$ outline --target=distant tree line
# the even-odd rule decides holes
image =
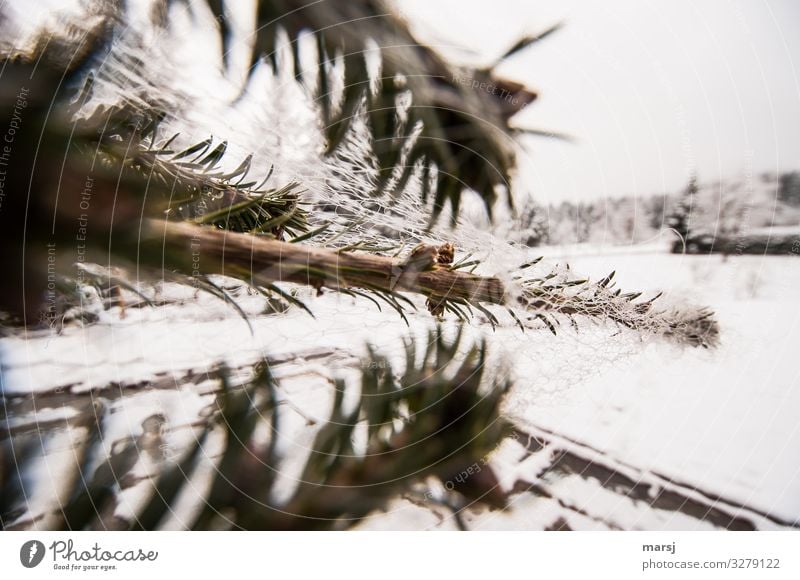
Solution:
[[[748,254],[750,237],[759,238],[767,235],[767,228],[780,227],[781,235],[796,236],[791,227],[800,232],[800,170],[778,174],[762,174],[748,180],[729,180],[701,184],[694,176],[680,192],[647,196],[607,198],[586,202],[564,202],[547,206],[531,202],[518,210],[516,218],[499,225],[516,242],[531,246],[585,243],[622,245],[639,244],[660,239],[665,231],[673,231],[676,243],[675,250],[698,251],[716,250],[729,252],[737,244]],[[771,245],[778,244],[777,235],[773,232]],[[790,245],[798,246],[792,238]],[[750,251],[758,251],[757,244]]]

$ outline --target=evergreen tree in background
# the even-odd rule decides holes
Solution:
[[[697,207],[697,196],[699,189],[697,183],[697,178],[693,175],[675,207],[666,220],[667,226],[671,228],[681,237],[680,241],[676,243],[674,247],[678,246],[682,249],[685,242],[691,237],[692,231],[691,227],[692,215],[693,210],[696,211]]]
[[[787,204],[794,206],[800,206],[800,172],[795,171],[782,174],[779,177],[778,199]]]

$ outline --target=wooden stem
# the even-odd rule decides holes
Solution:
[[[661,335],[692,346],[716,346],[720,328],[709,310],[688,308],[684,311],[651,312],[652,301],[634,303],[635,295],[620,295],[605,288],[606,281],[593,285],[595,291],[582,295],[567,293],[559,285],[522,286],[514,293],[498,278],[453,270],[436,262],[437,248],[423,247],[404,260],[364,253],[349,252],[285,242],[269,238],[198,226],[190,223],[149,220],[145,229],[146,236],[136,244],[150,245],[149,255],[160,255],[162,265],[189,275],[223,274],[259,285],[282,281],[335,290],[354,288],[393,293],[401,291],[425,295],[432,313],[440,312],[444,300],[465,301],[472,304],[483,303],[521,307],[543,321],[555,333],[554,325],[541,314],[547,312],[604,319],[641,332]]]
[[[344,252],[230,232],[207,227],[199,227],[189,223],[155,220],[148,223],[150,237],[162,240],[165,251],[170,254],[170,266],[179,265],[184,273],[221,274],[241,278],[244,272],[256,283],[291,282],[319,288],[325,287],[335,290],[359,288],[389,292],[403,291],[421,294],[436,299],[461,299],[469,301],[502,304],[507,300],[504,284],[497,278],[480,276],[432,265],[430,269],[418,271],[402,260],[364,253]]]

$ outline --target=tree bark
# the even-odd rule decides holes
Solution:
[[[335,290],[359,288],[389,292],[403,291],[421,294],[434,299],[461,299],[471,302],[505,304],[507,290],[498,278],[481,276],[440,266],[434,261],[426,266],[399,259],[365,253],[345,252],[264,238],[185,223],[152,220],[149,224],[149,236],[163,240],[165,252],[172,258],[170,265],[177,265],[186,274],[222,274],[242,279],[245,273],[254,283],[289,282]]]

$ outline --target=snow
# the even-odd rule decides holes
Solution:
[[[576,274],[601,279],[614,269],[620,289],[665,292],[660,304],[703,303],[715,309],[722,327],[722,345],[711,351],[680,348],[612,327],[583,322],[577,335],[564,324],[555,338],[547,330],[520,332],[512,323],[494,331],[475,320],[466,327],[467,338],[488,337],[495,371],[507,364],[516,384],[503,409],[520,428],[558,432],[561,445],[613,461],[629,478],[727,497],[792,523],[800,518],[800,429],[795,411],[800,407],[800,374],[793,357],[800,340],[798,297],[800,262],[797,257],[681,256],[666,253],[667,235],[644,246],[611,247],[594,244],[541,249],[551,259],[568,262]],[[258,314],[261,304],[256,296],[237,298],[251,316],[250,327],[220,300],[166,288],[163,295],[182,302],[164,307],[99,311],[100,322],[88,327],[68,327],[60,334],[28,333],[0,338],[0,392],[6,400],[49,394],[61,388],[74,395],[93,393],[111,399],[113,385],[178,380],[191,370],[202,376],[223,361],[236,370],[269,357],[290,360],[274,367],[285,407],[281,448],[288,457],[276,494],[286,498],[295,482],[314,435],[308,418],[321,425],[329,411],[332,378],[346,377],[349,386],[357,387],[358,361],[370,343],[402,369],[402,336],[415,335],[422,346],[433,321],[418,298],[419,312],[409,314],[410,328],[393,312],[378,312],[371,303],[329,293],[318,297],[305,290],[299,295],[316,314],[315,320],[297,307],[277,316]],[[235,136],[225,163],[237,165],[248,152],[256,152],[253,174],[261,176],[275,162],[274,185],[296,178],[309,188],[307,199],[323,199],[368,223],[398,232],[405,241],[430,240],[422,230],[429,213],[412,189],[392,201],[391,211],[370,213],[364,200],[373,200],[372,151],[360,138],[327,166],[320,165],[322,138],[310,100],[295,84],[288,66],[276,77],[265,65],[257,68],[244,98],[231,106],[241,75],[225,80],[217,69],[218,44],[204,44],[199,55],[190,41],[213,24],[206,9],[175,8],[174,33],[143,49],[144,61],[160,63],[156,77],[131,80],[145,87],[162,83],[165,95],[186,100],[187,118],[169,119],[164,132],[180,131],[185,145],[212,134],[220,139]],[[640,528],[655,529],[705,529],[711,525],[677,512],[649,508],[606,489],[590,478],[542,474],[553,458],[548,450],[527,457],[509,443],[491,457],[506,490],[519,478],[546,486],[549,497],[515,494],[507,511],[466,513],[467,524],[476,529],[542,529],[562,518],[572,529]],[[107,449],[141,435],[144,420],[160,412],[169,424],[185,427],[211,403],[214,380],[208,379],[176,389],[149,390],[111,402],[105,428]],[[29,466],[33,492],[22,520],[46,514],[59,499],[55,483],[77,463],[73,446],[86,431],[66,426],[41,444],[45,457]],[[443,228],[432,234],[455,242],[460,251],[477,251],[489,273],[509,273],[528,257],[500,239],[466,222],[454,233]],[[398,498],[387,513],[369,518],[363,528],[453,528],[452,514]],[[45,407],[34,415],[3,417],[2,428],[75,417],[72,407]],[[144,500],[148,479],[123,491],[118,514],[130,513]],[[176,427],[163,434],[167,453],[177,453],[194,432]],[[191,513],[191,491],[185,491],[166,525],[178,529]],[[216,446],[210,446],[196,485],[199,493],[211,473]],[[219,92],[195,91],[194,77],[212,79]],[[339,240],[348,243],[375,232],[358,227]],[[113,99],[113,85],[97,83],[98,99]],[[152,466],[141,464],[136,474],[145,477]],[[46,528],[53,520],[42,518],[36,525]],[[108,61],[112,71],[126,63]],[[239,68],[249,64],[236,56]]]
[[[579,386],[516,411],[518,418],[588,443],[624,461],[759,508],[794,522],[800,517],[800,431],[796,413],[800,405],[800,371],[793,356],[800,341],[800,306],[796,289],[800,283],[800,260],[796,257],[693,257],[663,254],[649,255],[633,252],[627,256],[577,256],[570,260],[575,270],[599,276],[615,267],[623,287],[667,291],[666,301],[687,295],[713,306],[723,327],[721,347],[713,351],[681,350],[662,344],[649,344],[641,354],[619,361],[603,372],[585,377]]]
[[[490,335],[494,366],[509,362],[516,384],[503,408],[522,431],[558,433],[560,444],[601,461],[608,459],[632,481],[679,487],[689,497],[723,497],[786,523],[796,522],[800,516],[800,433],[796,410],[800,407],[800,373],[793,356],[800,341],[800,311],[796,289],[800,284],[800,260],[796,257],[675,256],[653,246],[588,251],[584,248],[549,248],[544,251],[570,263],[573,270],[597,279],[616,269],[620,288],[666,293],[659,301],[675,305],[687,300],[707,304],[716,310],[722,329],[722,343],[714,350],[682,348],[657,340],[644,340],[605,325],[582,324],[580,333],[561,328],[557,338],[546,331],[521,332],[512,326],[492,330],[475,322],[466,329],[469,336]],[[182,376],[189,368],[201,373],[224,359],[233,368],[269,358],[288,357],[273,368],[281,381],[280,395],[285,404],[281,448],[288,461],[277,485],[276,497],[289,497],[314,436],[309,420],[321,425],[329,413],[332,377],[345,377],[349,385],[358,384],[359,360],[368,342],[389,356],[392,365],[402,366],[400,337],[426,332],[432,322],[424,310],[409,314],[410,330],[395,313],[379,313],[372,304],[333,294],[306,297],[317,319],[296,308],[278,316],[255,316],[252,335],[240,317],[218,300],[200,296],[197,304],[132,310],[121,320],[118,308],[107,312],[105,321],[85,328],[69,327],[59,336],[34,335],[2,339],[4,396],[15,396],[67,386],[78,393],[122,381],[129,383]],[[516,443],[502,446],[492,457],[504,488],[510,489],[517,479],[544,484],[551,497],[515,495],[508,510],[467,512],[465,519],[472,529],[542,529],[561,519],[572,529],[638,528],[647,529],[706,529],[711,525],[678,512],[649,508],[582,477],[541,474],[552,458],[546,450],[525,458]],[[161,412],[172,425],[188,424],[212,401],[213,379],[208,378],[182,388],[146,390],[135,397],[114,400],[106,426],[107,447],[140,435],[143,419]],[[450,529],[455,524],[449,511],[398,500],[386,514],[376,514],[360,527]],[[149,486],[145,480],[122,493],[119,514],[140,503]],[[174,454],[191,441],[192,431],[174,429],[165,435],[164,449]],[[165,525],[177,529],[191,511],[191,489]],[[29,513],[44,513],[45,496],[52,496],[47,476],[34,495]],[[66,452],[60,445],[40,468],[53,473]],[[763,529],[776,528],[776,522],[753,515]],[[55,419],[58,409],[47,409],[37,419]],[[6,425],[20,425],[21,417],[10,417]],[[315,355],[329,353],[317,364]]]
[[[758,228],[753,228],[746,231],[750,235],[761,235],[773,237],[784,236],[800,236],[800,226],[795,225],[793,226],[778,226]]]
[[[796,257],[761,257],[683,256],[666,253],[660,245],[626,248],[548,247],[542,252],[569,263],[574,271],[598,279],[615,269],[620,288],[666,293],[659,301],[667,305],[690,300],[714,307],[722,327],[722,342],[716,350],[681,348],[660,341],[638,340],[612,327],[582,324],[580,334],[562,328],[557,338],[544,331],[522,333],[510,325],[494,332],[475,322],[467,328],[469,336],[490,335],[497,365],[509,361],[517,384],[503,408],[522,430],[545,429],[637,469],[629,477],[658,473],[659,480],[740,502],[788,523],[800,518],[800,431],[795,410],[800,408],[800,372],[792,355],[800,341],[800,310],[796,290],[800,283],[800,260]],[[275,366],[286,406],[282,451],[290,459],[276,489],[280,498],[290,494],[314,435],[307,421],[324,422],[330,409],[330,377],[347,377],[350,385],[358,382],[357,357],[364,355],[367,342],[389,355],[393,365],[402,366],[400,338],[410,333],[420,336],[432,323],[425,311],[410,315],[410,330],[395,313],[379,313],[372,304],[329,293],[319,297],[305,296],[318,318],[314,319],[296,307],[278,316],[256,316],[250,321],[254,332],[224,303],[201,294],[195,304],[129,310],[123,320],[118,308],[105,313],[103,322],[85,328],[69,327],[59,336],[34,335],[2,339],[3,394],[10,397],[68,386],[75,394],[114,383],[179,377],[189,369],[202,373],[224,359],[233,368],[301,351],[298,359]],[[470,516],[470,526],[477,529],[547,527],[556,504],[581,507],[563,515],[570,528],[589,529],[608,521],[620,526],[665,529],[707,527],[681,513],[637,509],[636,503],[572,476],[556,480],[548,474],[548,489],[555,497],[531,502],[516,496],[510,511]],[[209,378],[184,388],[147,390],[131,400],[115,401],[111,407],[113,420],[106,425],[107,446],[140,434],[142,421],[157,412],[166,416],[169,424],[188,424],[212,401],[213,381]],[[549,457],[543,452],[519,462],[518,453],[500,450],[495,457],[504,487],[510,488],[518,477],[533,482]],[[404,503],[365,527],[449,526],[453,521],[410,514],[424,508]],[[192,436],[191,432],[165,434],[165,447],[177,452]],[[135,505],[143,484],[125,490],[125,505]],[[313,354],[319,352],[341,353],[316,364]],[[37,419],[55,419],[59,409],[46,409]],[[257,305],[244,300],[245,311],[257,312]],[[20,425],[21,417],[11,417],[6,425]],[[179,527],[180,516],[173,514],[170,526]],[[58,463],[58,451],[48,463]]]

